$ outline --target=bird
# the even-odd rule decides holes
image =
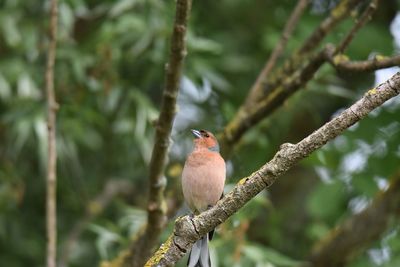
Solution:
[[[204,211],[205,211],[216,204],[219,199],[223,197],[223,192],[226,176],[226,169],[225,162],[219,152],[219,145],[217,139],[211,132],[204,130],[196,130],[192,129],[191,131],[194,137],[193,141],[194,145],[193,151],[188,155],[182,173],[182,189],[185,201],[195,216]],[[208,242],[212,239],[213,231],[211,231],[194,244],[190,252],[187,267],[211,267],[210,254],[209,256]]]

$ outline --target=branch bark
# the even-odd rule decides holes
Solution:
[[[47,59],[46,71],[45,75],[47,102],[47,126],[48,142],[47,175],[46,188],[47,186],[46,204],[47,254],[47,267],[56,267],[57,241],[57,228],[56,205],[56,162],[57,158],[56,147],[56,112],[58,108],[58,105],[55,98],[54,85],[54,70],[56,47],[57,35],[58,5],[57,0],[50,0],[50,7],[49,44]]]
[[[166,184],[166,179],[163,174],[165,165],[167,160],[167,154],[170,141],[170,135],[176,110],[176,102],[181,76],[184,57],[186,56],[186,45],[185,40],[188,18],[191,6],[191,0],[178,0],[176,3],[176,10],[170,49],[169,63],[166,66],[166,75],[160,114],[156,126],[155,141],[149,168],[149,192],[147,209],[148,213],[147,221],[147,225],[144,233],[132,247],[130,256],[125,258],[125,266],[143,266],[144,262],[148,259],[159,240],[159,237],[167,222],[166,211],[166,206],[164,198],[164,191]]]
[[[194,217],[185,216],[176,220],[174,232],[146,264],[146,266],[171,266],[177,262],[189,249],[196,240],[226,220],[237,211],[262,190],[272,185],[278,177],[283,174],[302,159],[306,157],[329,141],[333,139],[340,134],[346,129],[364,117],[375,108],[380,106],[387,100],[396,96],[400,93],[400,72],[398,72],[386,82],[370,90],[359,100],[339,115],[297,144],[283,144],[272,160],[268,162],[259,169],[247,177],[243,178],[232,191],[216,204],[213,208]]]
[[[367,244],[375,240],[385,231],[392,215],[398,215],[400,211],[400,173],[397,173],[393,178],[388,190],[379,194],[375,199],[370,206],[360,213],[355,215],[331,231],[323,240],[319,241],[309,258],[312,267],[335,267],[344,266],[353,254]]]

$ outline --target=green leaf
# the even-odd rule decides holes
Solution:
[[[89,229],[98,235],[96,242],[96,245],[102,258],[104,259],[108,259],[109,257],[109,251],[112,245],[122,238],[116,233],[109,230],[111,229],[98,225],[92,224],[90,226],[89,224]]]
[[[8,45],[12,47],[15,47],[19,45],[22,39],[20,32],[17,26],[17,21],[18,17],[17,14],[3,14],[2,18],[1,16],[0,18],[0,22],[5,40]]]
[[[3,100],[10,98],[11,94],[11,90],[10,86],[8,82],[2,74],[0,72],[0,98],[5,99]]]

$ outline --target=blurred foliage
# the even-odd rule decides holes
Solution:
[[[101,260],[112,259],[133,240],[145,222],[144,204],[147,169],[153,142],[153,121],[157,118],[174,12],[174,1],[146,0],[61,0],[59,7],[59,30],[56,69],[56,93],[60,108],[57,117],[59,257],[74,225],[82,220],[91,202],[110,178],[131,180],[135,188],[131,198],[117,198],[87,226],[70,253],[69,266],[96,266]],[[311,247],[335,225],[366,207],[378,190],[387,187],[389,179],[399,167],[400,149],[400,101],[395,99],[305,160],[266,192],[260,195],[218,229],[212,245],[213,260],[221,266],[295,266],[306,259]],[[0,257],[2,267],[43,266],[45,255],[45,214],[46,104],[43,88],[47,43],[48,3],[41,1],[5,0],[0,2]],[[278,40],[282,29],[294,5],[293,1],[205,1],[194,1],[188,35],[188,50],[178,103],[178,111],[173,131],[170,161],[168,166],[169,190],[179,186],[180,171],[186,155],[191,148],[190,128],[205,128],[217,133],[232,118]],[[307,90],[297,93],[269,118],[255,127],[243,138],[228,165],[228,190],[242,177],[252,172],[272,156],[282,142],[297,142],[357,98],[375,82],[372,74],[339,74],[326,65],[307,86]],[[397,1],[381,1],[381,6],[373,21],[362,29],[346,52],[351,59],[365,59],[376,53],[390,55],[396,52],[389,25],[398,11]],[[400,262],[400,239],[397,219],[385,234],[348,266],[398,266]],[[314,0],[289,42],[285,56],[290,56],[326,15],[336,1]],[[352,25],[354,14],[333,31],[327,41],[337,43]],[[171,230],[173,220],[163,237]]]

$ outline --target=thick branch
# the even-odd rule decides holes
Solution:
[[[56,48],[58,12],[57,5],[57,0],[51,0],[50,13],[49,44],[45,77],[46,84],[47,106],[47,119],[48,147],[47,170],[47,182],[46,211],[47,235],[47,267],[55,267],[56,265],[57,228],[56,207],[56,161],[57,157],[56,150],[56,112],[58,105],[55,100],[54,85],[54,69]]]
[[[191,0],[178,0],[176,3],[176,11],[171,42],[169,61],[166,67],[166,73],[165,84],[160,114],[156,125],[155,142],[152,153],[149,169],[149,194],[147,210],[148,210],[147,225],[144,233],[133,247],[133,252],[131,256],[126,258],[126,265],[131,266],[142,266],[146,259],[151,255],[152,251],[158,242],[159,236],[167,221],[164,197],[164,191],[166,183],[163,173],[166,162],[170,136],[174,117],[176,112],[176,102],[182,70],[183,62],[186,52],[186,45],[185,40],[188,18],[191,5]]]
[[[218,225],[227,220],[230,216],[236,212],[263,189],[272,185],[278,177],[283,174],[302,159],[306,157],[329,141],[333,139],[340,134],[346,129],[364,117],[370,112],[384,103],[384,102],[400,93],[400,72],[397,73],[386,82],[368,91],[362,98],[329,122],[307,137],[295,145],[291,144],[283,144],[272,160],[268,162],[255,172],[249,176],[241,180],[232,191],[228,194],[211,209],[192,218],[188,216],[182,217],[176,221],[174,232],[147,263],[146,266],[172,266],[185,254],[195,241]]]
[[[282,54],[291,35],[292,35],[293,31],[305,9],[309,3],[309,0],[299,0],[290,17],[283,31],[281,38],[278,43],[275,47],[273,51],[266,64],[259,75],[256,81],[250,90],[250,92],[243,106],[244,110],[248,110],[258,97],[258,95],[262,89],[264,82],[267,78],[274,67],[277,61]]]
[[[354,253],[367,244],[377,239],[385,231],[390,219],[392,215],[400,213],[400,172],[393,178],[388,190],[378,195],[369,207],[360,213],[355,215],[330,232],[325,239],[321,240],[313,250],[309,259],[312,267],[333,267],[344,266],[347,261]]]

